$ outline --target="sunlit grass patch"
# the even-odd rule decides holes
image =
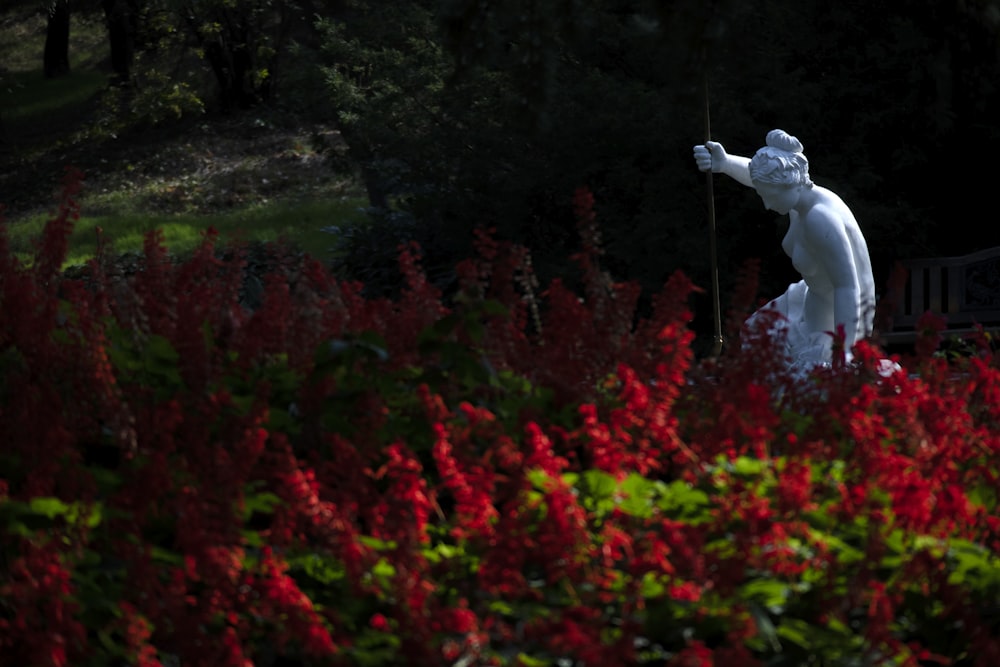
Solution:
[[[162,231],[165,244],[171,254],[182,256],[196,248],[210,227],[219,232],[221,242],[286,242],[320,259],[327,257],[336,239],[321,228],[332,225],[351,225],[363,222],[364,214],[361,210],[364,200],[356,197],[295,202],[283,201],[258,205],[245,209],[211,216],[188,214],[140,216],[113,213],[93,216],[83,215],[74,225],[64,266],[82,265],[96,254],[99,227],[105,240],[116,253],[139,251],[148,232],[158,229]],[[11,249],[22,262],[31,263],[35,244],[50,215],[36,215],[8,227]]]

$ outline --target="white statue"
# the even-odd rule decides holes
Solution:
[[[764,307],[776,309],[783,317],[778,319],[786,337],[788,355],[794,368],[805,371],[814,365],[831,363],[833,335],[841,325],[845,333],[844,347],[849,361],[854,344],[868,337],[872,330],[875,305],[874,280],[866,241],[851,210],[834,192],[813,184],[808,173],[808,163],[799,140],[779,129],[767,133],[766,144],[750,159],[728,154],[720,143],[709,141],[693,148],[698,169],[725,174],[757,191],[767,209],[789,216],[790,225],[781,245],[803,279],[789,286],[785,293]],[[756,312],[747,322],[753,322]]]

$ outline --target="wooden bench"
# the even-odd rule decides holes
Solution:
[[[928,310],[943,317],[947,328],[941,332],[944,337],[967,336],[975,333],[980,324],[985,330],[1000,331],[1000,247],[995,247],[962,256],[922,258],[902,261],[898,278],[888,290],[877,312],[877,319],[881,324],[877,335],[883,346],[912,344],[918,336],[916,323]]]

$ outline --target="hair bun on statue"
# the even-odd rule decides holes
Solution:
[[[754,183],[765,183],[785,185],[802,185],[811,187],[812,183],[808,173],[808,161],[803,152],[803,145],[797,138],[779,129],[769,131],[766,137],[766,146],[758,150],[750,161],[749,168],[751,179]]]
[[[799,153],[803,152],[803,145],[797,138],[779,129],[774,129],[767,134],[766,139],[766,145],[775,148],[792,153]]]

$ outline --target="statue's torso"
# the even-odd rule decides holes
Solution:
[[[826,250],[805,238],[801,217],[796,210],[789,212],[789,228],[782,242],[782,247],[808,286],[810,294],[807,299],[806,315],[817,329],[831,330],[833,326],[833,300],[835,287],[832,274],[833,268],[826,266],[820,259]],[[835,218],[830,222],[841,227],[833,237],[840,239],[842,230],[850,246],[851,270],[856,277],[862,309],[862,335],[870,330],[874,312],[875,291],[870,258],[866,242],[858,224],[850,210],[838,196],[828,190],[815,186],[820,203],[835,212]],[[821,299],[822,305],[815,302]]]

